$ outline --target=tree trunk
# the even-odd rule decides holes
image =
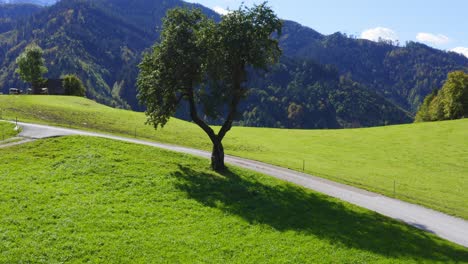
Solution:
[[[32,94],[39,94],[39,89],[37,88],[37,84],[35,83],[31,83],[31,86]]]
[[[210,127],[198,116],[197,107],[194,98],[193,93],[193,89],[191,83],[186,87],[189,87],[187,94],[190,107],[190,114],[192,119],[198,126],[204,130],[204,131],[209,137],[213,144],[213,147],[211,159],[211,165],[212,169],[219,172],[225,169],[224,158],[224,149],[222,143],[221,143],[224,136],[217,136],[211,127]],[[230,128],[224,131],[224,135]]]
[[[224,149],[222,144],[220,140],[215,140],[217,141],[213,142],[213,147],[211,159],[211,166],[213,170],[217,171],[221,171],[225,169],[224,158]]]
[[[32,88],[31,86],[32,90],[32,94],[36,95],[39,94],[39,86],[37,82],[32,82],[31,84]]]

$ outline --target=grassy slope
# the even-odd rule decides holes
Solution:
[[[306,172],[392,196],[395,183],[397,198],[417,203],[468,219],[468,193],[464,191],[468,188],[468,124],[468,119],[454,121],[362,129],[344,130],[290,130],[234,127],[225,140],[226,153],[254,159],[302,171],[304,160]],[[136,133],[138,137],[210,150],[210,143],[201,130],[193,124],[175,119],[171,120],[164,129],[156,131],[151,127],[144,125],[145,118],[143,114],[109,108],[84,99],[69,97],[0,96],[0,104],[5,118],[13,118],[17,116],[22,120],[69,126],[102,131],[130,136]]]
[[[18,132],[14,130],[14,125],[10,123],[0,122],[0,145],[2,140],[3,141],[15,136],[16,136],[17,133]]]
[[[468,261],[468,250],[406,225],[369,211],[275,179],[244,170],[234,169],[222,175],[210,171],[205,160],[152,148],[103,139],[80,137],[69,137],[44,140],[0,150],[0,212],[0,263],[32,262],[182,262],[291,263],[348,263],[447,262]]]

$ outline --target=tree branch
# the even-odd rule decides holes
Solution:
[[[179,105],[179,104],[184,97],[184,96],[188,95],[185,93],[181,93],[178,98],[176,98],[175,106],[176,104],[176,106]]]
[[[198,115],[197,107],[194,98],[194,94],[192,86],[190,84],[187,94],[190,107],[190,115],[193,121],[201,128],[202,128],[209,137],[213,143],[217,142],[217,137],[215,133],[212,128],[207,125]]]
[[[241,97],[240,95],[236,95],[231,102],[230,111],[225,121],[218,134],[218,138],[221,142],[225,136],[230,129],[232,128],[232,124],[236,115],[237,111],[237,107],[240,101]]]
[[[241,85],[244,80],[245,74],[245,63],[242,63],[236,70],[233,77],[234,83],[234,92],[230,107],[230,111],[223,125],[218,134],[218,137],[220,141],[224,138],[227,132],[232,128],[232,124],[236,115],[238,106],[242,97],[244,92]]]

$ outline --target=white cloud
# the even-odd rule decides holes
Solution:
[[[226,15],[230,13],[230,11],[219,6],[215,6],[213,9],[215,12],[221,15]]]
[[[451,51],[461,54],[468,58],[468,47],[458,47],[451,49]]]
[[[390,40],[394,41],[398,40],[398,36],[396,32],[391,29],[382,27],[375,27],[377,28],[368,29],[362,32],[361,34],[361,38],[370,40],[374,41],[378,41],[379,39]]]
[[[447,36],[440,34],[435,35],[435,34],[421,32],[417,34],[416,38],[418,41],[427,43],[435,45],[443,45],[448,43],[451,41]]]

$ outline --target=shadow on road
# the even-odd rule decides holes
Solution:
[[[258,182],[254,176],[248,178],[240,177],[233,171],[228,170],[222,174],[212,173],[203,173],[184,166],[179,166],[179,171],[173,175],[182,180],[177,187],[187,193],[190,197],[207,206],[215,208],[240,216],[253,225],[258,224],[266,224],[279,231],[291,230],[328,240],[332,243],[365,250],[389,257],[403,257],[423,261],[431,260],[440,261],[468,261],[468,251],[461,248],[455,249],[447,245],[445,241],[433,235],[372,212],[346,207],[341,202],[290,184],[268,185]]]

